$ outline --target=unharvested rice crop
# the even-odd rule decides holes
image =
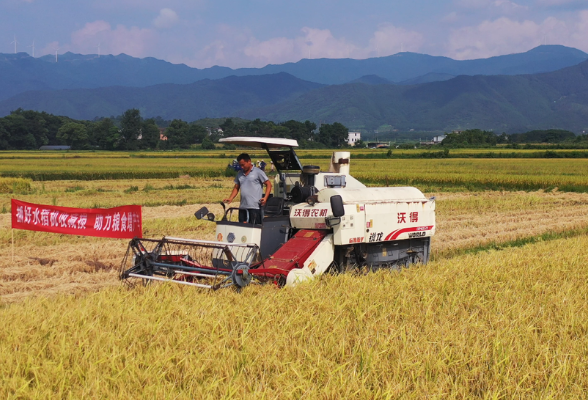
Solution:
[[[426,191],[445,190],[473,191],[486,190],[533,190],[557,188],[562,191],[579,192],[588,192],[588,164],[585,160],[529,159],[449,159],[445,160],[352,160],[353,175],[361,181],[371,186],[391,186],[402,185],[417,186]]]
[[[588,184],[584,178],[588,173],[588,163],[583,159],[480,159],[476,158],[444,159],[352,159],[351,168],[353,176],[371,186],[416,185],[428,191],[455,190],[533,190],[558,188],[563,191],[588,192]],[[65,157],[21,158],[7,159],[0,167],[0,176],[25,177],[40,181],[55,180],[74,180],[85,181],[94,180],[173,179],[184,175],[207,178],[224,176],[226,165],[238,154],[200,153],[172,153],[164,157],[157,154],[151,154],[144,157],[120,153],[107,157],[100,153],[81,153]],[[323,151],[307,151],[300,154],[303,164],[319,165],[324,170],[328,170],[330,156]],[[258,151],[254,159],[267,158]]]
[[[128,241],[10,230],[10,199],[72,207],[112,207],[125,204],[143,204],[144,236],[157,238],[166,235],[205,239],[214,238],[214,223],[196,220],[192,214],[204,204],[217,215],[222,211],[218,202],[230,192],[233,181],[223,168],[235,154],[217,151],[169,153],[1,153],[0,182],[25,182],[23,188],[10,184],[11,193],[0,193],[0,305],[0,398],[295,398],[584,398],[588,390],[587,291],[588,200],[587,165],[584,160],[492,159],[352,159],[351,174],[373,186],[412,185],[437,198],[437,233],[432,242],[433,259],[428,265],[364,276],[330,276],[290,289],[279,290],[272,285],[248,287],[239,294],[229,290],[213,292],[165,284],[127,290],[120,285],[116,274]],[[316,164],[326,171],[330,153],[323,151],[302,152],[303,164]]]
[[[234,184],[230,177],[205,178],[194,178],[186,175],[179,178],[167,179],[104,180],[82,181],[61,180],[57,181],[32,182],[30,191],[25,194],[0,194],[0,209],[4,212],[10,212],[10,198],[16,198],[23,201],[39,204],[50,204],[62,206],[84,208],[106,208],[129,204],[137,204],[146,207],[154,207],[168,205],[189,205],[214,202],[219,201],[230,192]]]
[[[329,398],[584,398],[588,387],[588,349],[586,337],[588,331],[587,266],[585,259],[588,237],[584,236],[504,250],[465,255],[436,261],[397,273],[381,273],[360,277],[348,275],[326,278],[291,289],[278,290],[271,286],[251,287],[239,294],[229,291],[207,293],[184,287],[160,285],[134,290],[115,288],[82,297],[62,296],[29,300],[0,308],[4,328],[0,330],[0,395],[5,398]]]
[[[30,179],[16,178],[0,178],[0,194],[21,194],[29,192],[31,189],[31,183],[32,183]]]

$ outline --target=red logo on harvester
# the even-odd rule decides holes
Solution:
[[[415,232],[421,232],[425,231],[432,230],[434,226],[423,226],[419,227],[415,227],[400,229],[394,231],[387,235],[385,239],[387,241],[391,240],[395,240],[399,236],[404,233]]]

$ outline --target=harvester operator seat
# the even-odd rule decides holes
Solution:
[[[285,199],[278,197],[271,196],[267,201],[264,209],[264,213],[260,244],[260,253],[264,259],[268,257],[272,254],[288,240],[290,229],[290,223],[289,216],[284,214]]]
[[[284,199],[280,197],[276,197],[272,196],[267,201],[264,210],[264,217],[275,217],[283,215],[284,203]]]

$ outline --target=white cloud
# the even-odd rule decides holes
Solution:
[[[459,16],[456,11],[452,12],[451,12],[442,17],[441,20],[442,21],[446,23],[454,23],[458,21],[459,20]]]
[[[154,19],[153,23],[156,28],[161,29],[165,29],[170,28],[176,24],[179,20],[177,13],[173,10],[168,8],[164,8],[160,10],[159,15]]]
[[[49,43],[38,53],[41,54],[55,54],[56,51],[63,53],[68,50],[63,51],[60,46],[58,41],[54,41]]]
[[[320,29],[308,27],[301,28],[301,35],[292,38],[284,37],[276,37],[261,41],[254,37],[249,30],[238,31],[226,25],[219,27],[218,34],[219,38],[203,48],[192,61],[181,59],[187,64],[200,67],[219,65],[238,67],[248,66],[253,67],[260,67],[269,64],[278,64],[297,61],[304,58],[353,58],[357,59],[395,54],[402,50],[409,51],[418,51],[424,41],[423,34],[386,24],[378,27],[369,42],[362,46],[350,41],[343,37],[337,37],[328,29]]]
[[[576,47],[588,53],[588,45],[587,41],[588,35],[588,10],[583,10],[578,13],[578,16],[576,21],[572,27],[572,31],[570,35],[569,41],[569,45]]]
[[[424,42],[424,38],[422,34],[415,31],[411,31],[388,24],[379,27],[379,28],[374,34],[370,42],[369,50],[373,51],[375,50],[378,56],[384,56],[394,54],[402,50],[416,52],[420,49]]]
[[[509,0],[456,0],[455,4],[460,7],[470,9],[498,8],[502,11],[507,12],[517,11],[523,9],[528,9],[528,6],[523,6],[519,4]],[[567,0],[544,0],[547,1],[569,1]]]
[[[272,63],[282,63],[292,61],[296,61],[302,58],[340,58],[347,57],[355,46],[349,43],[344,38],[336,39],[328,29],[323,30],[314,28],[304,27],[302,31],[304,35],[292,39],[283,37],[274,38],[260,42],[253,37],[243,51],[244,54],[258,65]]]
[[[515,16],[513,15],[521,16],[529,13],[530,9],[528,6],[522,5],[510,0],[455,0],[456,6],[461,9],[462,12],[471,16],[474,15],[482,15],[486,18],[495,18],[505,16]],[[455,11],[449,14],[450,15],[455,14]]]
[[[56,48],[59,47],[59,53],[63,53],[69,51],[85,54],[93,54],[97,53],[99,45],[102,54],[117,54],[124,53],[133,56],[140,57],[149,56],[156,38],[155,32],[151,30],[137,27],[127,27],[123,25],[117,25],[114,29],[108,22],[101,20],[87,23],[80,29],[72,33],[70,43],[62,43],[54,42],[47,45],[43,50],[44,53],[54,53]]]
[[[582,1],[580,0],[539,0],[539,3],[543,5],[550,6],[557,6],[569,4],[574,4],[579,3]]]
[[[530,8],[508,0],[496,0],[492,2],[492,6],[497,8],[501,12],[507,14],[512,14],[526,11]]]
[[[504,17],[491,21],[485,21],[476,26],[471,26],[453,30],[448,37],[447,56],[458,59],[465,59],[484,58],[504,54],[526,51],[543,43],[552,44],[559,44],[578,48],[584,51],[588,51],[588,43],[586,39],[588,35],[588,10],[577,13],[573,20],[562,20],[554,17],[550,17],[539,23],[529,20],[517,21]]]

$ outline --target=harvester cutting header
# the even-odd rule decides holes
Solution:
[[[435,232],[435,198],[428,199],[415,187],[368,188],[350,175],[350,152],[333,152],[329,172],[322,172],[318,166],[302,166],[294,150],[298,145],[295,140],[274,138],[234,137],[219,140],[224,143],[265,149],[275,166],[277,173],[273,187],[273,194],[262,209],[262,224],[243,223],[235,221],[238,208],[227,208],[219,219],[204,207],[195,213],[196,217],[216,223],[216,241],[210,241],[165,237],[161,239],[132,239],[121,268],[121,278],[128,282],[139,279],[144,282],[173,280],[178,283],[214,289],[232,286],[242,288],[253,282],[257,283],[272,282],[280,286],[296,284],[327,272],[343,272],[351,270],[376,270],[382,268],[400,268],[415,263],[427,263],[430,252],[430,241]]]

